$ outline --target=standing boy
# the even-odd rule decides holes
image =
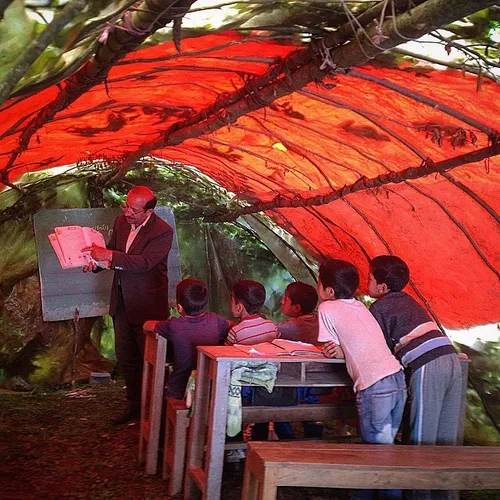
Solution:
[[[189,278],[181,281],[176,288],[177,310],[181,316],[163,321],[155,322],[154,331],[168,340],[167,356],[173,360],[173,370],[168,379],[167,390],[168,396],[179,399],[183,399],[187,383],[192,370],[196,369],[197,359],[197,346],[217,345],[222,344],[229,330],[229,325],[227,320],[212,312],[202,312],[208,301],[208,290],[206,284],[196,279]],[[173,357],[169,354],[173,351]]]
[[[320,266],[318,289],[320,298],[324,301],[319,307],[319,342],[325,342],[324,352],[327,357],[345,358],[348,372],[353,380],[361,434],[363,442],[378,444],[392,444],[401,423],[406,395],[406,389],[402,367],[389,350],[380,327],[363,303],[354,299],[355,292],[359,285],[359,275],[354,265],[346,261],[330,259]],[[351,498],[361,499],[374,497],[372,490],[357,490]],[[388,490],[381,493],[384,498],[401,498],[401,492],[397,490]]]
[[[370,295],[378,299],[369,309],[380,325],[389,346],[404,366],[407,376],[410,404],[410,414],[408,444],[428,444],[451,445],[456,444],[460,411],[462,399],[462,381],[461,368],[458,356],[449,338],[441,332],[422,306],[403,290],[409,282],[409,268],[403,260],[396,256],[385,255],[374,258],[370,263],[370,272],[368,286]]]

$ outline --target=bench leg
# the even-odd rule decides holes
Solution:
[[[260,486],[260,495],[259,500],[276,500],[277,496],[277,481],[278,471],[274,468],[268,468],[266,467],[264,471],[264,476],[262,482]]]
[[[162,480],[167,480],[169,476],[170,463],[169,462],[169,448],[171,445],[171,441],[170,437],[172,430],[172,425],[170,421],[168,404],[167,402],[165,421],[164,445],[163,452],[162,475]]]
[[[168,492],[171,497],[181,492],[183,483],[185,466],[186,446],[186,435],[188,431],[189,419],[186,414],[177,414],[176,424],[173,441],[173,455],[172,466],[170,471],[170,475]]]

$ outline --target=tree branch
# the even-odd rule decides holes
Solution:
[[[236,210],[230,213],[205,219],[208,222],[222,222],[232,221],[241,216],[277,208],[288,208],[323,205],[344,197],[349,194],[374,188],[378,188],[384,185],[403,182],[408,180],[415,179],[434,173],[444,172],[465,164],[480,161],[500,154],[500,139],[491,146],[476,151],[457,156],[437,163],[427,162],[418,167],[411,167],[401,171],[383,174],[371,179],[363,177],[352,183],[325,195],[319,195],[306,198],[291,198],[279,195],[269,202],[259,203]]]
[[[87,4],[86,0],[71,0],[54,18],[50,24],[48,24],[44,31],[34,40],[30,44],[17,60],[12,68],[0,83],[0,107],[9,96],[12,90],[24,75],[29,68],[42,53],[58,34],[80,11],[84,9]]]
[[[408,88],[403,87],[393,82],[372,76],[365,73],[354,70],[349,73],[349,75],[354,77],[368,81],[395,91],[400,94],[410,98],[417,102],[422,103],[434,109],[449,115],[469,125],[474,128],[483,132],[490,137],[494,137],[497,132],[484,124],[470,117],[465,114],[442,103],[437,100],[417,92]]]
[[[0,0],[0,21],[3,20],[4,16],[4,13],[7,8],[13,1],[14,0]]]
[[[131,14],[127,11],[119,22],[109,32],[92,59],[61,85],[58,95],[52,101],[42,108],[26,127],[19,140],[19,145],[12,154],[2,174],[2,182],[8,181],[8,173],[20,154],[28,147],[31,137],[43,126],[53,118],[55,114],[63,110],[91,88],[105,80],[109,71],[115,62],[140,45],[146,38],[172,20],[184,16],[195,0],[144,0]]]
[[[392,52],[419,60],[425,61],[430,63],[468,72],[477,75],[481,74],[485,77],[496,83],[500,83],[500,78],[495,75],[492,71],[487,68],[484,68],[478,65],[467,64],[463,62],[444,61],[427,55],[419,54],[405,50],[407,49],[395,48]]]
[[[320,82],[329,74],[337,72],[346,72],[349,67],[358,66],[365,63],[379,54],[411,39],[419,38],[439,26],[448,24],[453,21],[494,4],[495,0],[430,0],[393,19],[387,21],[381,26],[376,26],[361,35],[355,40],[338,47],[331,47],[325,43],[326,38],[313,46],[323,51],[321,59],[316,54],[313,61],[309,52],[312,47],[291,54],[284,60],[285,75],[258,89],[259,77],[251,80],[244,88],[250,90],[257,84],[255,90],[243,95],[240,90],[232,93],[225,101],[232,103],[218,112],[217,102],[203,110],[192,118],[175,124],[157,138],[144,144],[125,158],[122,168],[112,180],[113,182],[130,170],[138,159],[154,150],[179,144],[185,140],[209,133],[235,122],[239,117],[266,106],[279,98],[299,90],[311,82]],[[385,38],[375,45],[372,40],[381,31]],[[323,65],[327,60],[330,65]],[[302,63],[297,66],[296,61]]]

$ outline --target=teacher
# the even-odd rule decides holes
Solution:
[[[128,407],[123,415],[113,420],[116,425],[123,424],[140,417],[140,411],[144,342],[142,327],[146,320],[163,320],[169,317],[168,296],[168,270],[167,261],[173,238],[173,228],[154,213],[157,201],[153,192],[145,186],[136,186],[128,192],[125,205],[121,207],[124,213],[116,218],[110,241],[106,248],[95,246],[84,248],[98,264],[92,263],[84,267],[83,272],[97,272],[103,269],[110,269],[115,271],[110,300],[110,314],[113,318],[115,334],[115,349],[118,362],[125,378]]]

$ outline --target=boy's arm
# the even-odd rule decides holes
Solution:
[[[155,328],[158,322],[159,321],[154,320],[150,320],[146,322],[145,322],[143,326],[143,330],[149,332],[155,332]]]
[[[220,331],[220,335],[219,344],[224,345],[227,338],[230,327],[230,322],[226,319],[219,316],[218,317],[219,327]]]
[[[334,341],[329,341],[325,343],[324,343],[322,348],[324,356],[330,358],[344,359],[345,357],[344,353],[341,347],[333,342]]]
[[[371,305],[369,310],[374,317],[378,323],[384,335],[387,344],[392,353],[394,350],[396,343],[392,337],[390,331],[390,329],[386,323],[386,316],[384,313],[382,305],[378,300]]]
[[[154,323],[154,332],[163,337],[168,339],[170,334],[169,324],[170,320],[171,319],[166,319],[168,320],[156,321],[148,321],[145,325],[149,324],[150,323]]]
[[[291,340],[295,341],[300,340],[297,334],[296,329],[294,329],[289,319],[276,324],[277,331],[279,332],[280,337],[287,340]]]
[[[326,342],[331,341],[337,345],[340,345],[340,341],[336,332],[333,318],[328,314],[326,314],[322,311],[320,306],[318,313],[318,321],[319,325],[318,338],[318,342]]]
[[[344,353],[340,345],[340,340],[336,331],[333,317],[329,314],[325,314],[320,305],[318,312],[318,323],[319,327],[318,336],[318,343],[324,343],[322,347],[323,353],[327,358],[344,358]]]
[[[237,335],[233,328],[230,328],[226,339],[225,341],[225,345],[230,346],[235,345],[233,344],[237,343]]]

